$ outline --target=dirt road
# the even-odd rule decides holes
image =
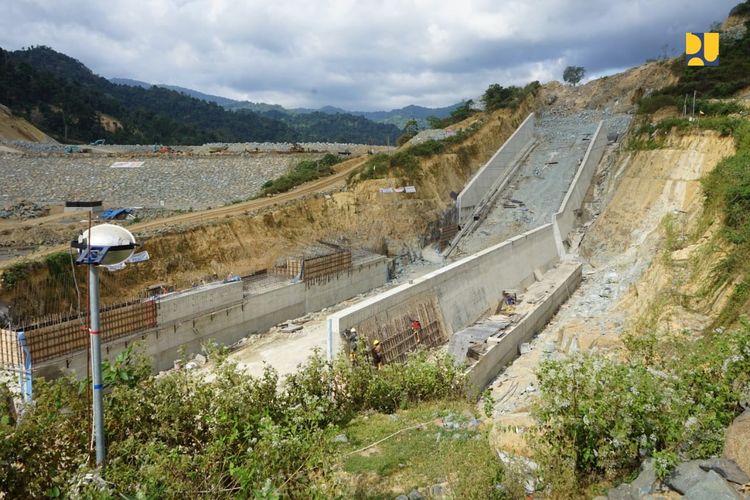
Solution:
[[[127,228],[132,232],[137,233],[142,232],[165,225],[202,223],[230,216],[238,215],[294,200],[310,194],[329,190],[342,185],[351,171],[365,163],[367,156],[361,156],[342,162],[334,167],[335,173],[330,176],[306,183],[288,192],[271,197],[257,199],[204,211],[187,213],[171,217],[132,225]]]
[[[333,190],[343,186],[349,174],[367,161],[367,156],[360,156],[345,161],[335,166],[333,175],[303,184],[288,192],[271,197],[256,199],[203,211],[185,213],[170,217],[153,220],[128,226],[127,228],[137,236],[165,226],[187,226],[245,214],[305,197],[310,194]],[[85,214],[76,214],[64,213],[23,221],[1,221],[0,230],[9,232],[14,229],[28,230],[32,228],[36,231],[47,229],[51,232],[64,230],[70,233],[71,240],[75,235],[76,231],[72,221],[85,218]],[[25,254],[25,258],[35,259],[54,252],[68,250],[66,244],[40,248],[32,253]],[[0,260],[0,270],[15,263],[17,259]]]

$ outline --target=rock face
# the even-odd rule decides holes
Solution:
[[[736,418],[726,432],[723,456],[734,461],[746,474],[750,475],[750,410],[746,410],[741,415]]]
[[[735,490],[718,474],[711,470],[706,475],[704,479],[694,485],[685,492],[684,499],[699,500],[732,500],[736,499],[740,500],[744,497]]]

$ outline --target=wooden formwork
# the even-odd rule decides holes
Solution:
[[[0,329],[0,368],[11,369],[17,368],[23,364],[22,356],[20,346],[17,339],[17,332],[10,330]]]
[[[329,276],[342,272],[350,272],[352,268],[352,255],[350,250],[339,249],[324,255],[309,257],[304,257],[296,256],[287,258],[284,264],[275,266],[269,270],[272,274],[293,278],[301,275],[306,283],[317,282]]]
[[[406,362],[409,352],[414,351],[418,346],[436,347],[441,345],[448,341],[447,330],[436,298],[432,296],[413,299],[406,303],[393,307],[383,314],[374,316],[355,325],[359,336],[365,338],[369,349],[377,338],[381,343],[385,362]],[[412,320],[418,320],[422,327],[419,333],[419,344],[415,334],[411,327]]]
[[[318,281],[322,278],[341,272],[349,272],[352,268],[352,255],[350,250],[338,250],[330,254],[304,259],[304,272],[303,274],[305,282]]]
[[[439,229],[438,246],[441,251],[447,247],[456,235],[458,232],[458,224],[449,224],[440,227]]]
[[[287,257],[286,262],[281,265],[277,265],[268,270],[273,274],[278,275],[290,278],[293,278],[299,275],[302,268],[304,259],[301,257]]]
[[[86,349],[88,344],[88,317],[76,318],[49,318],[43,321],[24,326],[27,344],[34,364],[65,356],[78,351]],[[157,323],[156,303],[152,300],[139,300],[103,308],[100,312],[100,326],[102,342],[107,342],[125,336],[155,327]]]

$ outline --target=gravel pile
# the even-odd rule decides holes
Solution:
[[[117,159],[94,155],[39,156],[7,154],[0,156],[0,176],[3,180],[0,190],[0,205],[9,205],[25,199],[40,204],[58,204],[68,200],[103,200],[106,206],[147,207],[186,210],[220,206],[236,200],[244,200],[257,194],[264,182],[282,175],[298,161],[298,157],[272,154],[189,157],[154,157],[142,159],[144,165],[139,168],[110,168]]]
[[[212,143],[199,146],[171,146],[172,150],[180,153],[209,154],[217,152],[235,153],[254,152],[291,152],[295,144],[291,143],[248,142],[246,143]],[[394,149],[386,146],[374,146],[357,144],[313,142],[315,143],[297,143],[304,151],[337,153],[347,151],[353,154],[364,154],[371,150],[377,152]],[[67,145],[56,143],[40,143],[16,140],[0,140],[0,143],[28,153],[39,154],[66,154]],[[75,147],[90,149],[93,153],[116,154],[133,154],[158,152],[160,145],[109,145],[83,145]]]
[[[49,213],[49,209],[45,207],[23,199],[21,202],[7,207],[0,210],[0,219],[18,218],[22,219],[26,219],[45,216]]]
[[[423,143],[428,141],[433,140],[437,141],[445,139],[453,135],[455,135],[455,131],[446,129],[429,129],[418,132],[413,138],[409,140],[409,144],[415,145]]]

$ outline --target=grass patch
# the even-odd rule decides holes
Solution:
[[[262,189],[259,197],[286,192],[299,185],[313,180],[333,174],[333,166],[343,161],[335,155],[329,153],[317,160],[304,160],[295,165],[291,171],[276,179],[268,181],[262,185]]]
[[[341,467],[347,473],[351,488],[350,494],[356,497],[391,498],[399,494],[407,494],[414,488],[426,496],[432,484],[446,483],[451,495],[456,498],[486,498],[501,497],[495,487],[502,479],[502,469],[488,442],[487,431],[479,426],[474,406],[466,402],[442,401],[421,404],[413,408],[390,415],[376,413],[360,416],[343,429],[350,442],[339,445],[338,451],[342,453]],[[360,453],[349,454],[385,438],[386,440]]]

